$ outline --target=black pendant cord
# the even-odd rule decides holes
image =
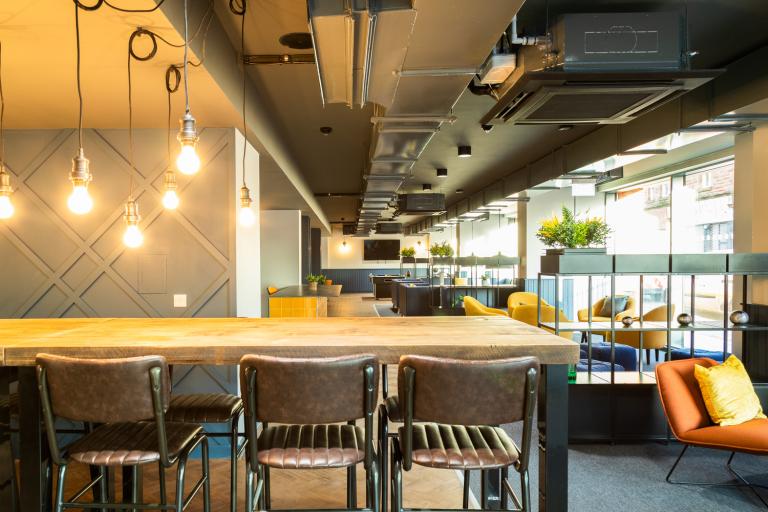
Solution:
[[[5,160],[4,155],[5,155],[4,146],[5,139],[4,138],[4,119],[5,105],[3,88],[2,73],[2,42],[0,42],[0,172],[2,172],[4,167]]]
[[[188,32],[188,0],[184,0],[184,52],[183,69],[184,81],[185,103],[185,113],[190,114],[189,94],[188,83],[188,49],[189,45]]]
[[[79,13],[79,9],[81,6],[77,0],[75,0],[75,21],[76,43],[76,79],[79,104],[78,134],[79,148],[83,149],[83,99],[81,83],[81,51],[80,36]]]
[[[132,66],[131,66],[133,55],[131,48],[131,42],[133,39],[133,34],[128,44],[127,65],[128,89],[128,124],[129,146],[129,161],[131,169],[129,177],[129,200],[133,200],[133,174],[137,171],[135,166],[134,157],[133,118],[132,87]]]
[[[243,187],[246,187],[246,168],[247,138],[246,107],[246,86],[247,80],[245,62],[244,58],[245,54],[245,32],[246,10],[246,0],[242,0],[242,6],[240,10],[241,20],[241,55],[242,77],[242,111],[243,133],[244,140],[243,141],[242,166],[242,181]],[[232,8],[232,0],[230,0],[230,8]]]

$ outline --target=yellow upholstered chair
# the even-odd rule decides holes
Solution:
[[[646,351],[646,362],[650,365],[650,350],[654,349],[656,353],[656,358],[658,361],[659,353],[659,349],[667,347],[667,335],[664,329],[659,331],[643,331],[643,347]],[[615,339],[616,343],[627,345],[639,349],[640,347],[640,333],[636,331],[632,332],[617,330],[615,334]],[[663,305],[653,309],[643,315],[643,322],[667,322],[667,306]],[[673,304],[671,312],[674,317],[675,307]]]
[[[603,307],[606,297],[603,297],[592,305],[592,322],[609,322],[611,317],[605,317],[599,315]],[[633,296],[628,296],[628,300],[624,311],[616,312],[615,317],[616,321],[621,321],[622,318],[626,316],[634,316],[635,312],[635,302]],[[588,308],[584,308],[577,312],[578,321],[583,322],[589,321]]]
[[[537,304],[518,305],[510,314],[512,319],[517,320],[530,325],[537,326]],[[541,321],[544,323],[555,323],[555,308],[547,304],[542,304],[541,309]],[[559,312],[559,320],[561,324],[572,322],[561,309]],[[572,341],[573,332],[561,332],[560,336]],[[544,326],[545,329],[552,330]]]
[[[463,298],[465,313],[466,316],[507,316],[507,313],[502,310],[486,306],[472,297],[466,296]]]
[[[538,296],[536,293],[528,292],[514,292],[509,295],[507,302],[509,315],[511,318],[514,308],[523,305],[536,305],[538,300]],[[545,300],[541,299],[542,305],[550,305]]]

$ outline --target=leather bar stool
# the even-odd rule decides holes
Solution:
[[[229,428],[227,432],[215,432],[206,430],[206,437],[211,438],[228,438],[230,443],[230,512],[237,512],[237,462],[244,451],[246,442],[240,443],[239,423],[243,410],[242,400],[238,396],[224,393],[208,393],[206,394],[186,394],[172,395],[169,407],[166,416],[166,421],[200,424],[228,424]]]
[[[388,489],[389,481],[388,477],[390,452],[389,445],[389,437],[396,437],[397,433],[389,433],[389,422],[400,423],[404,421],[398,395],[389,396],[387,365],[381,365],[382,394],[383,402],[378,409],[378,451],[379,457],[381,506],[382,510],[387,510],[389,493]],[[462,505],[464,509],[469,509],[470,471],[465,469],[464,474]]]
[[[373,443],[373,415],[376,404],[378,381],[376,356],[363,355],[329,358],[281,358],[246,354],[241,360],[240,365],[242,393],[245,403],[248,446],[246,453],[246,512],[253,512],[255,504],[262,510],[270,509],[268,468],[293,469],[347,468],[347,509],[356,509],[355,468],[362,463],[366,471],[366,510],[379,511],[379,485],[378,462]],[[257,438],[257,422],[262,422],[262,432]],[[364,428],[356,425],[357,419],[364,419]]]
[[[468,471],[500,469],[502,477],[501,496],[501,509],[506,510],[510,497],[518,511],[531,511],[531,502],[528,471],[539,370],[538,360],[534,357],[528,357],[482,361],[473,361],[416,356],[402,356],[398,368],[398,395],[404,423],[393,442],[392,457],[392,512],[403,512],[402,471],[409,471],[413,464],[434,468]],[[520,447],[498,425],[523,421],[523,434]],[[519,499],[507,479],[510,465],[520,474],[522,492]],[[480,508],[487,509],[484,497]],[[414,417],[423,423],[414,424]]]
[[[210,512],[210,488],[208,464],[208,444],[201,425],[166,421],[165,415],[170,399],[170,381],[166,358],[155,356],[114,359],[80,359],[41,354],[37,358],[39,386],[46,432],[52,461],[58,466],[58,484],[55,499],[55,511],[60,512],[67,508],[95,508],[108,509],[120,504],[107,502],[107,468],[132,468],[132,503],[138,509],[174,510],[182,512],[199,490],[203,489],[204,511]],[[138,503],[140,467],[157,462],[159,469],[160,503]],[[98,475],[70,498],[64,499],[68,465],[72,461],[98,468]],[[55,427],[57,417],[97,425],[92,431],[65,447],[59,447]],[[189,455],[199,445],[202,451],[202,475],[188,496],[184,495],[186,466]],[[175,505],[168,505],[164,469],[177,465]],[[88,504],[78,502],[79,498],[99,485],[101,501]]]

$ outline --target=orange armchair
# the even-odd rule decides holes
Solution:
[[[706,358],[697,358],[672,361],[657,365],[655,372],[661,403],[672,433],[678,441],[684,444],[683,449],[667,475],[666,481],[672,484],[742,486],[747,486],[753,491],[764,505],[768,505],[751,484],[732,467],[731,463],[736,452],[760,455],[768,455],[768,419],[754,419],[738,425],[730,426],[721,426],[713,424],[707,411],[694,372],[695,365],[709,367],[719,364],[713,360]],[[727,469],[741,482],[734,484],[719,484],[672,481],[672,475],[687,450],[690,446],[730,451],[731,454],[726,464]]]
[[[466,296],[463,298],[465,313],[466,316],[501,316],[508,317],[507,313],[502,310],[486,306],[472,297]]]
[[[512,319],[517,320],[530,325],[537,326],[537,305],[521,305],[514,308],[510,315]],[[544,323],[555,323],[555,308],[546,304],[542,304],[541,309],[541,321]],[[559,312],[559,320],[561,324],[571,322],[561,309]],[[558,334],[562,337],[572,341],[573,332],[565,332]],[[544,329],[552,330],[547,328]]]
[[[592,322],[610,322],[610,317],[599,316],[604,304],[606,298],[605,297],[592,304]],[[633,297],[629,296],[625,309],[615,314],[615,320],[619,321],[626,316],[634,316],[635,312],[635,302]],[[589,308],[584,308],[577,312],[578,321],[583,322],[587,322],[589,319]]]
[[[509,295],[507,302],[509,316],[511,317],[514,309],[519,306],[526,305],[536,305],[539,299],[537,293],[527,292],[514,292]],[[545,300],[541,299],[542,305],[550,305]]]
[[[663,331],[645,331],[643,334],[643,347],[646,351],[646,362],[650,365],[650,349],[656,350],[656,359],[658,360],[659,349],[667,347],[667,332]],[[640,333],[636,331],[629,332],[617,330],[615,334],[615,339],[616,343],[627,345],[640,350]],[[667,322],[667,306],[663,305],[653,309],[643,315],[643,321],[656,322]],[[672,304],[672,316],[675,312],[675,306]]]

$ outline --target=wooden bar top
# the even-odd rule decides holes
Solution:
[[[579,345],[540,329],[505,317],[386,317],[382,318],[327,318],[317,319],[295,318],[223,318],[83,319],[44,319],[0,320],[0,366],[26,366],[34,364],[36,354],[43,352],[69,356],[101,358],[161,354],[172,364],[237,364],[243,354],[256,353],[293,357],[315,357],[362,353],[376,354],[382,363],[395,364],[403,354],[420,354],[446,357],[486,359],[530,355],[538,356],[542,364],[575,364],[579,357]]]

